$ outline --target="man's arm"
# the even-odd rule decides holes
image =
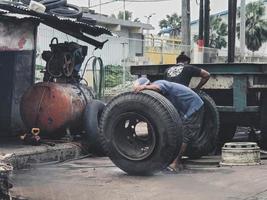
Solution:
[[[139,85],[135,87],[134,86],[134,91],[137,92],[139,92],[146,89],[150,90],[154,90],[155,91],[160,92],[160,88],[159,85],[155,84],[151,83],[153,84],[145,85]]]
[[[200,89],[201,89],[203,85],[205,85],[207,81],[208,81],[210,77],[210,73],[203,69],[201,69],[200,74],[201,79],[199,83],[196,87],[195,89],[199,90]]]

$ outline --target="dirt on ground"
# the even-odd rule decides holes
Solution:
[[[161,172],[153,176],[146,177],[130,176],[116,167],[108,158],[87,158],[79,160],[62,163],[38,166],[27,170],[21,170],[13,173],[11,180],[14,186],[12,190],[12,195],[26,199],[39,200],[104,200],[108,199],[121,200],[149,200],[153,199],[168,200],[176,199],[189,200],[210,200],[214,199],[219,200],[262,200],[267,199],[267,160],[263,160],[261,165],[254,166],[232,167],[218,167],[220,156],[212,157],[205,157],[199,160],[185,160],[186,169],[176,174],[169,174]]]

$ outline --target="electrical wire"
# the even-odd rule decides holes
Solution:
[[[172,1],[170,0],[125,0],[124,1],[131,2],[143,2],[141,3],[148,2],[159,2],[168,1]],[[92,8],[108,4],[113,3],[120,1],[123,1],[123,0],[114,0],[110,1],[104,2],[103,3],[91,6],[89,7]]]
[[[119,1],[113,0],[112,1],[104,2],[103,3],[91,6],[89,7],[92,8],[104,5],[117,2]]]

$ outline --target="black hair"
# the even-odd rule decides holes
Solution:
[[[186,56],[184,51],[182,51],[178,57],[177,55],[176,62],[177,63],[190,63],[191,60],[190,57]]]

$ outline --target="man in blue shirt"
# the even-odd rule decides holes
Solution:
[[[181,159],[185,152],[187,147],[190,143],[198,134],[200,130],[204,111],[203,107],[204,103],[200,97],[192,90],[185,86],[177,83],[171,82],[164,80],[158,80],[152,83],[146,78],[140,78],[134,82],[134,91],[139,92],[146,89],[155,91],[159,92],[165,96],[174,106],[180,115],[182,119],[184,128],[184,135],[182,145],[177,157],[169,167],[168,169],[172,171],[177,171],[177,169],[182,169]]]

